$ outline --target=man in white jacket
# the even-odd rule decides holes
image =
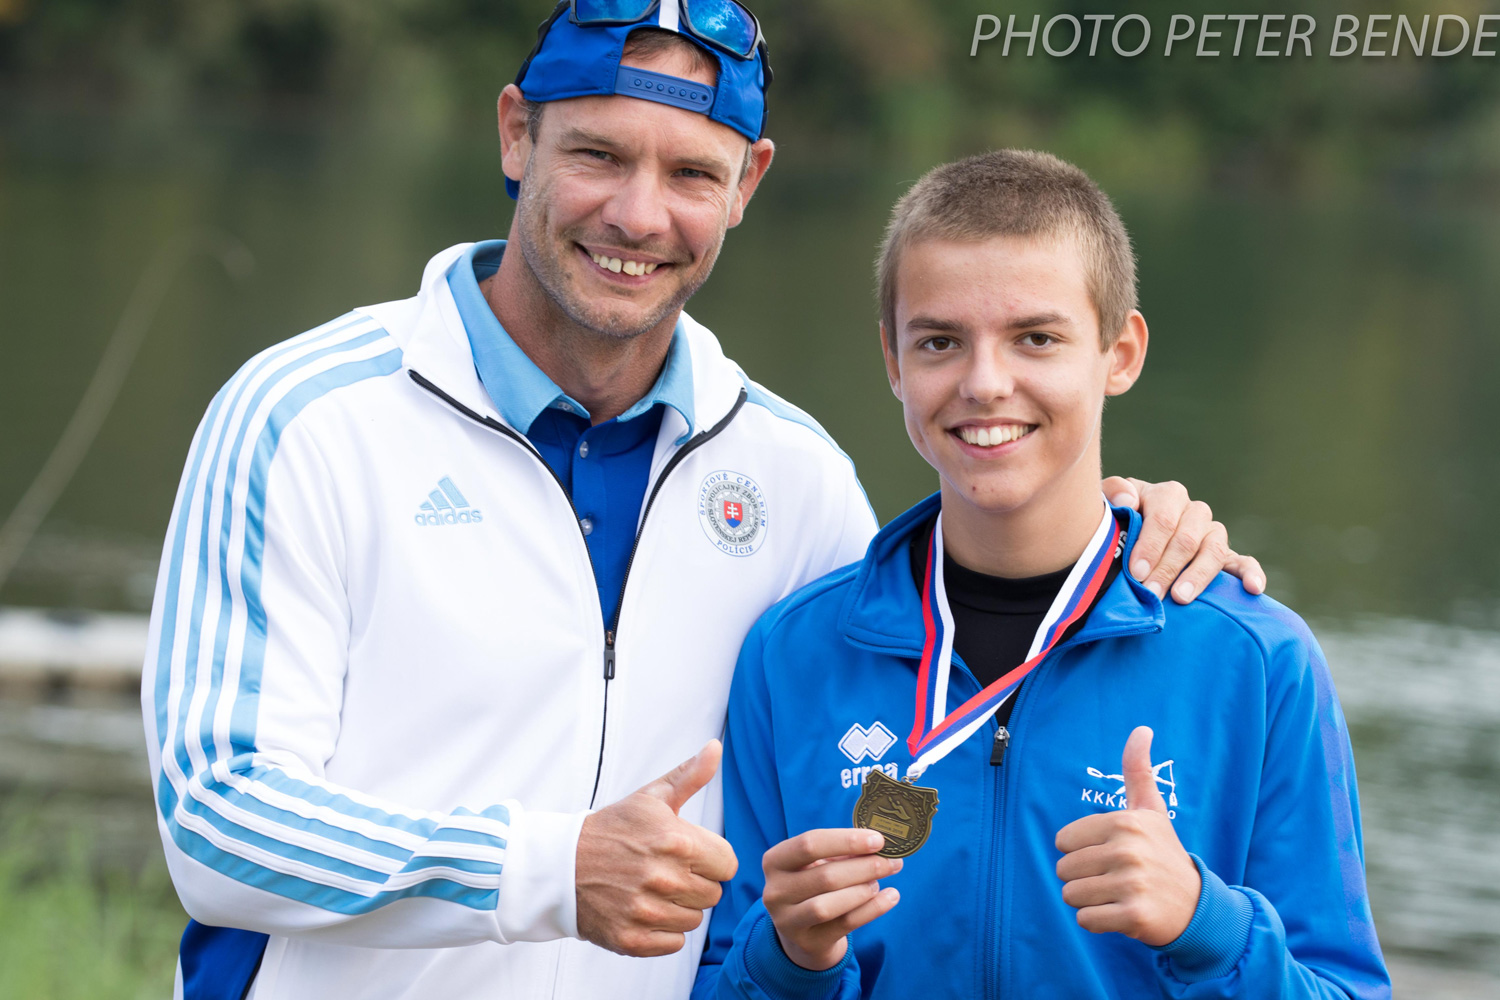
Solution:
[[[752,382],[681,308],[703,282],[773,157],[763,132],[767,50],[753,17],[734,0],[620,2],[562,2],[498,108],[504,171],[519,200],[508,241],[461,245],[432,258],[415,298],[359,309],[254,357],[214,398],[192,444],[167,536],[142,691],[160,829],[173,879],[193,921],[183,939],[177,991],[186,998],[686,996],[702,944],[702,917],[737,864],[723,839],[713,776],[732,666],[745,631],[769,604],[862,553],[877,524],[847,459],[813,420]],[[1110,495],[1144,493],[1156,529],[1136,547],[1154,563],[1136,574],[1189,600],[1224,565],[1260,588],[1260,568],[1228,551],[1223,529],[1179,488],[1109,480]]]

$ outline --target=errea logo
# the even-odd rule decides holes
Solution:
[[[450,477],[445,476],[438,482],[438,488],[430,492],[426,501],[421,504],[414,518],[416,524],[423,526],[439,526],[478,523],[482,522],[482,512],[472,507]]]
[[[837,743],[838,749],[850,760],[857,765],[867,757],[877,762],[897,741],[897,737],[881,721],[877,721],[867,728],[857,723],[850,728]],[[871,770],[879,769],[892,778],[898,778],[898,768],[894,762],[878,764],[843,769],[840,774],[842,787],[846,788],[857,787],[863,784]]]

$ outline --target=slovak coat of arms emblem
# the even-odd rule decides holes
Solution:
[[[768,526],[767,507],[764,494],[757,483],[749,476],[721,469],[707,476],[700,487],[698,495],[698,515],[706,536],[715,547],[726,554],[738,557],[753,555],[765,540]]]

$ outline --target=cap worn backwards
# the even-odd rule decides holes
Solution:
[[[528,101],[545,102],[585,96],[630,96],[700,113],[739,132],[753,142],[762,137],[766,116],[765,90],[770,80],[762,48],[747,59],[736,58],[705,44],[679,28],[679,0],[662,0],[650,16],[629,24],[579,25],[569,17],[571,4],[564,0],[539,30],[538,43],[514,80]],[[674,31],[716,59],[719,70],[717,86],[620,64],[627,37],[641,27]],[[519,182],[506,178],[507,191],[513,199],[519,196]]]

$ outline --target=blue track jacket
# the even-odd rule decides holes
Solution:
[[[1390,997],[1390,988],[1367,900],[1354,766],[1344,719],[1322,653],[1303,620],[1270,598],[1250,596],[1224,575],[1191,605],[1165,604],[1121,572],[1073,638],[1058,647],[1019,690],[1002,765],[991,765],[994,721],[927,771],[920,783],[937,787],[940,800],[930,839],[887,884],[902,891],[896,909],[853,933],[843,963],[823,973],[804,971],[786,959],[761,901],[761,853],[790,836],[813,828],[848,827],[864,775],[874,766],[897,778],[911,761],[904,742],[913,718],[916,669],[923,641],[920,599],[908,563],[908,539],[938,508],[934,495],[879,532],[862,561],[826,576],[776,605],[758,621],[743,645],[729,703],[724,779],[726,834],[742,861],[715,913],[693,998],[1020,998]],[[1079,927],[1055,873],[1057,830],[1085,815],[1126,806],[1119,766],[1127,735],[1140,724],[1155,729],[1152,755],[1177,834],[1203,873],[1203,892],[1190,926],[1176,942],[1157,950],[1120,934],[1092,934]],[[948,700],[951,709],[977,692],[980,686],[955,655]],[[1125,565],[1141,524],[1135,513],[1129,515]]]

